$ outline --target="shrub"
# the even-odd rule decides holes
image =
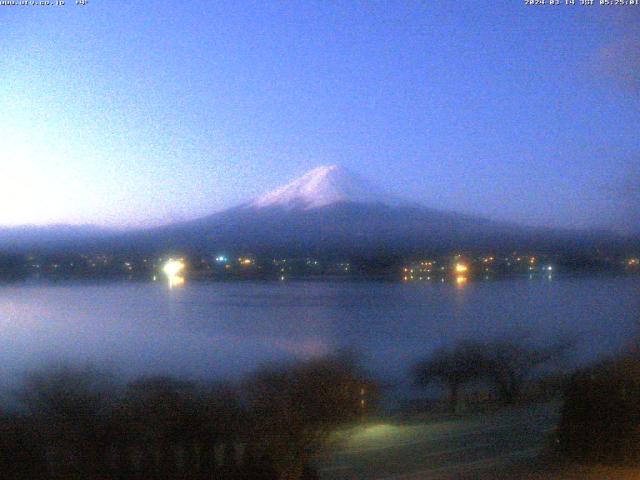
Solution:
[[[576,460],[604,463],[632,463],[640,461],[640,359],[636,357],[627,357],[604,363],[592,368],[577,372],[567,383],[564,389],[564,403],[557,435],[558,446],[563,453]]]

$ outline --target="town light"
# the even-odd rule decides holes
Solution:
[[[177,260],[170,258],[164,265],[162,269],[167,278],[170,288],[180,285],[184,284],[184,278],[180,274],[184,271],[185,265],[182,259]]]
[[[466,264],[461,263],[457,263],[455,266],[455,269],[456,273],[463,273],[468,271],[468,268]]]
[[[184,269],[184,264],[182,260],[175,260],[170,258],[163,266],[163,271],[168,277],[177,275],[179,273]]]

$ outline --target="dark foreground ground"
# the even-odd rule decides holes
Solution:
[[[559,403],[549,403],[544,405],[515,408],[494,413],[435,420],[389,421],[374,422],[340,434],[341,445],[337,452],[322,462],[320,471],[322,480],[402,480],[445,479],[540,479],[612,479],[640,479],[640,470],[568,465],[548,453],[559,414]]]

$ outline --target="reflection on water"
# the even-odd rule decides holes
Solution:
[[[612,351],[624,344],[636,327],[640,278],[624,277],[567,279],[489,282],[423,283],[418,284],[293,282],[263,283],[190,283],[171,291],[162,282],[130,284],[4,286],[0,290],[0,373],[6,376],[52,358],[89,359],[112,364],[129,373],[165,372],[206,377],[251,371],[257,364],[274,359],[320,355],[338,348],[355,349],[375,371],[391,377],[404,377],[408,364],[434,347],[463,338],[485,339],[510,333],[530,334],[536,341],[569,334],[579,340],[578,362]]]

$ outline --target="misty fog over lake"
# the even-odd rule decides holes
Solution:
[[[601,276],[469,283],[461,288],[451,284],[400,284],[367,282],[215,283],[191,283],[170,291],[164,283],[58,284],[7,285],[0,288],[0,315],[1,327],[0,364],[5,381],[49,362],[91,362],[112,367],[123,374],[164,373],[184,375],[196,379],[230,377],[250,371],[266,362],[289,358],[304,358],[344,349],[355,351],[367,367],[383,378],[406,381],[408,365],[436,347],[462,339],[486,339],[507,335],[528,335],[531,341],[544,342],[567,336],[578,340],[573,362],[581,364],[616,351],[632,338],[637,329],[640,277],[605,277]]]

